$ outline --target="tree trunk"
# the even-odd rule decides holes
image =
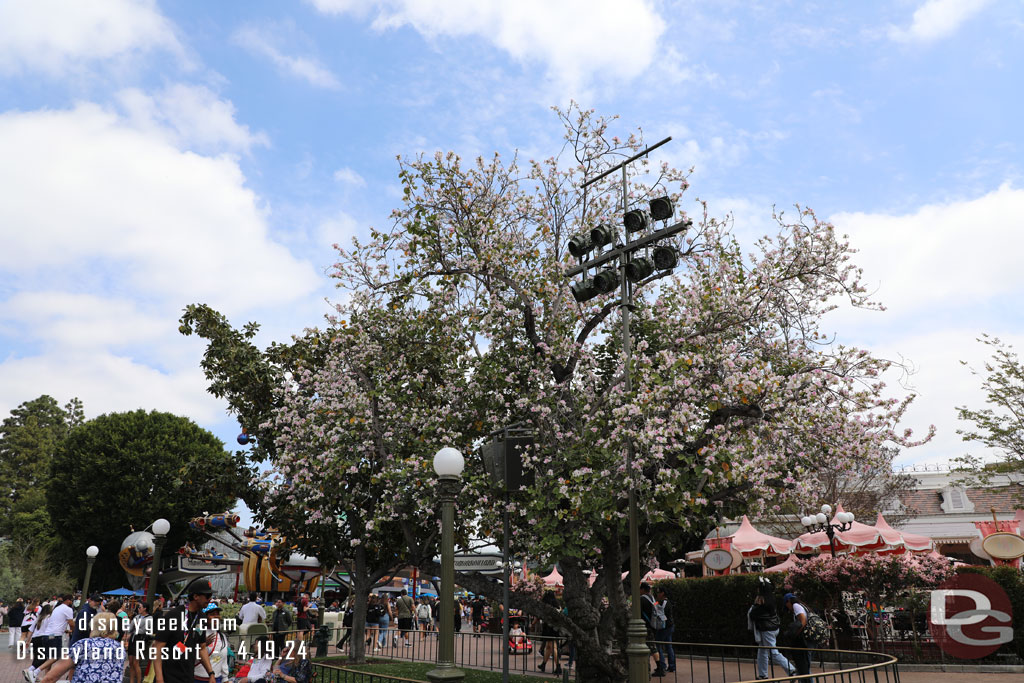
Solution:
[[[628,673],[623,656],[610,652],[612,643],[616,641],[613,620],[604,620],[600,610],[594,600],[607,593],[607,585],[615,586],[614,579],[619,579],[617,566],[613,578],[605,571],[596,579],[593,592],[588,585],[588,580],[577,560],[573,559],[562,559],[559,564],[563,574],[563,597],[569,617],[573,624],[582,630],[582,634],[572,636],[577,650],[577,680],[605,683],[619,683],[628,680]]]
[[[365,662],[365,631],[368,597],[374,583],[367,575],[367,564],[365,552],[359,549],[356,554],[350,578],[354,605],[352,632],[350,639],[350,662],[360,664]]]

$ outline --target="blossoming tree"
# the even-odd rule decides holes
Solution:
[[[330,318],[328,331],[308,330],[289,344],[276,344],[262,351],[251,342],[257,328],[253,323],[235,331],[222,315],[205,306],[190,306],[182,319],[182,333],[195,332],[209,341],[203,364],[213,393],[226,398],[253,440],[247,456],[255,461],[269,460],[271,467],[245,497],[260,520],[280,531],[295,549],[318,557],[324,567],[347,572],[355,601],[352,659],[364,659],[363,634],[368,593],[403,567],[429,562],[434,556],[438,527],[432,508],[434,479],[430,457],[440,444],[459,443],[473,436],[473,424],[462,426],[457,419],[473,414],[465,406],[464,378],[466,349],[460,345],[455,322],[438,306],[413,306],[408,297],[383,296],[366,290],[347,297]]]
[[[890,365],[867,351],[834,343],[820,327],[821,316],[839,305],[872,306],[851,260],[852,248],[808,210],[799,210],[794,221],[778,214],[779,234],[763,238],[745,255],[725,224],[702,210],[694,230],[677,242],[682,269],[656,273],[637,285],[636,358],[627,371],[618,360],[616,300],[607,296],[582,304],[573,300],[563,273],[573,264],[565,246],[572,236],[602,222],[618,223],[618,186],[610,178],[581,190],[582,182],[639,148],[639,140],[612,138],[607,121],[576,109],[560,114],[568,132],[562,156],[540,161],[503,163],[499,156],[466,165],[453,154],[401,161],[404,201],[390,230],[372,230],[370,241],[341,251],[334,275],[346,292],[386,292],[431,303],[462,323],[456,332],[467,353],[465,392],[487,431],[518,421],[531,425],[537,442],[525,465],[535,473],[536,486],[512,496],[513,546],[560,566],[568,612],[565,616],[539,603],[526,606],[570,635],[579,650],[580,676],[593,682],[624,679],[624,660],[608,653],[611,645],[624,646],[627,603],[620,574],[625,562],[627,490],[634,487],[641,502],[643,549],[649,555],[722,514],[757,513],[812,494],[822,462],[835,463],[852,474],[887,462],[886,445],[912,445],[910,432],[896,427],[911,398],[884,397],[880,376]],[[630,196],[638,202],[667,192],[678,202],[687,186],[685,174],[665,166],[653,173],[643,167],[630,179]],[[491,502],[477,510],[486,527],[495,528],[503,505]],[[486,593],[486,583],[467,575],[459,583]],[[633,467],[627,470],[623,453],[633,448]],[[624,372],[631,372],[633,390],[625,391]],[[588,586],[587,569],[598,573],[593,586]]]
[[[558,113],[566,128],[566,145],[559,156],[527,163],[495,157],[466,164],[452,153],[399,161],[404,198],[390,229],[370,231],[370,239],[340,250],[334,273],[344,301],[312,364],[293,363],[289,379],[277,368],[278,387],[252,411],[275,466],[266,513],[306,532],[312,544],[335,545],[339,561],[374,546],[378,558],[394,552],[392,541],[400,533],[409,559],[430,568],[436,536],[430,458],[441,444],[472,452],[474,438],[519,421],[533,428],[536,443],[524,461],[536,482],[509,497],[513,552],[560,566],[567,614],[549,607],[528,591],[514,592],[513,603],[551,622],[576,642],[581,680],[600,682],[625,680],[624,647],[628,607],[621,574],[626,563],[628,490],[638,491],[642,550],[647,558],[707,528],[718,516],[769,511],[812,496],[824,463],[855,474],[888,464],[890,445],[912,445],[911,434],[896,427],[912,397],[887,397],[879,377],[890,365],[865,350],[835,344],[820,325],[822,315],[840,305],[871,306],[847,243],[808,210],[799,209],[794,219],[778,214],[778,233],[761,239],[745,254],[725,223],[711,216],[701,203],[691,232],[676,240],[681,268],[655,273],[637,285],[632,330],[636,350],[631,368],[623,368],[614,295],[577,303],[563,274],[573,265],[566,248],[569,238],[602,222],[618,224],[620,189],[611,177],[582,189],[582,183],[641,147],[638,138],[613,138],[606,120],[576,109]],[[506,504],[489,487],[477,458],[469,457],[458,518],[495,531]],[[639,167],[630,172],[630,197],[637,202],[668,193],[678,205],[688,185],[684,171]],[[500,587],[474,574],[457,578],[457,583],[495,598]],[[229,385],[232,371],[206,359]],[[632,468],[625,467],[625,449],[633,449]]]

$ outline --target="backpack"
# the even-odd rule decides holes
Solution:
[[[807,612],[807,622],[802,634],[805,640],[810,647],[825,647],[829,642],[829,629],[823,618],[808,609]]]
[[[663,606],[659,604],[652,598],[648,596],[644,596],[644,598],[650,601],[652,609],[649,623],[649,627],[654,630],[659,630],[665,628],[667,621],[665,612]]]

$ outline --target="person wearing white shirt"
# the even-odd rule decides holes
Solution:
[[[24,672],[26,678],[30,683],[34,683],[39,672],[49,669],[60,657],[63,635],[74,626],[74,614],[71,606],[72,596],[66,595],[60,597],[59,603],[45,619],[36,623],[33,640],[38,641],[45,654],[45,660],[36,666],[32,666]]]
[[[784,604],[793,614],[794,622],[791,626],[789,634],[792,646],[798,648],[807,648],[808,644],[804,638],[803,632],[807,625],[808,615],[806,608],[799,601],[794,593],[786,593],[783,599]],[[810,673],[811,663],[811,653],[805,649],[793,650],[791,657],[791,663],[798,675],[805,675]],[[813,683],[813,679],[807,679],[808,683]]]
[[[255,683],[266,678],[270,674],[274,659],[275,648],[271,644],[268,638],[265,636],[255,642],[254,651],[254,657],[252,661],[248,672],[244,678],[237,679],[236,683]]]
[[[238,614],[241,619],[241,625],[253,623],[264,623],[266,620],[266,614],[265,610],[257,601],[257,593],[251,593],[249,597],[249,601],[242,606]]]

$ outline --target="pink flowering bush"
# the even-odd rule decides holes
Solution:
[[[797,566],[788,572],[784,586],[810,602],[828,608],[838,607],[841,592],[862,592],[875,602],[894,598],[901,592],[913,589],[932,589],[953,574],[948,559],[927,555],[888,555],[866,554],[854,556],[845,555],[834,558],[825,555],[798,561]]]

